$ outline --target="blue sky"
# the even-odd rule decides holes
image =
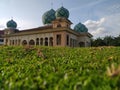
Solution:
[[[16,21],[18,25],[18,29],[23,30],[21,29],[26,29],[38,27],[43,25],[42,22],[42,16],[46,11],[51,9],[52,7],[55,11],[56,10],[62,6],[62,5],[69,10],[70,14],[69,18],[73,23],[72,28],[78,23],[80,22],[86,25],[89,30],[89,32],[93,34],[95,38],[96,37],[102,37],[108,35],[116,36],[120,34],[120,0],[0,0],[0,30],[6,28],[6,22],[10,20],[12,18]],[[50,4],[53,3],[53,5]]]

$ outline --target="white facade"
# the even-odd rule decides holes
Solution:
[[[70,28],[71,23],[70,21],[66,19],[62,19],[62,21],[60,17],[60,20],[58,19],[54,21],[53,21],[51,25],[48,25],[41,27],[25,30],[18,31],[20,30],[8,28],[4,30],[4,45],[15,45],[13,46],[20,45],[31,45],[48,46],[60,46],[67,47],[65,46],[72,47],[86,47],[90,46],[91,40],[90,40],[92,36],[90,33],[86,32],[77,32],[74,30]]]

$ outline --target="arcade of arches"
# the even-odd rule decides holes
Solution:
[[[21,39],[15,40],[10,40],[10,45],[24,45],[22,46],[27,45],[38,45],[43,46],[41,45],[48,46],[53,46],[53,37],[47,38],[49,37],[44,37],[46,38],[36,38],[36,40],[30,39],[32,40],[26,41],[28,40],[19,40]],[[7,42],[8,42],[8,41],[7,40]]]
[[[24,37],[24,39],[23,39],[19,37],[18,39],[14,38],[12,38],[6,39],[6,45],[16,46],[19,45],[17,46],[22,45],[24,46],[27,45],[42,46],[62,46],[77,47],[83,47],[90,46],[90,43],[88,42],[83,42],[83,40],[82,40],[78,42],[76,39],[77,38],[68,34],[65,35],[65,36],[59,33],[60,34],[56,34],[55,37],[49,36],[51,37],[44,37],[46,36],[42,37],[38,37],[40,38],[36,37],[36,39],[35,36],[32,36],[31,37],[31,39],[26,39],[29,37]],[[34,37],[33,39],[32,37]]]

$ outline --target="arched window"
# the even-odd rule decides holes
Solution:
[[[25,40],[23,40],[22,43],[22,45],[27,45],[27,41]]]
[[[66,43],[68,47],[69,45],[69,35],[67,35],[66,38],[67,42]]]
[[[68,23],[67,26],[68,27],[69,27]]]
[[[61,24],[58,24],[57,27],[61,27]]]
[[[61,34],[57,34],[56,37],[56,43],[57,45],[61,45]]]
[[[12,45],[14,45],[14,39],[12,42]]]
[[[30,40],[29,43],[29,45],[35,45],[35,44],[34,40]]]
[[[85,42],[79,42],[79,46],[81,47],[85,47]]]
[[[36,45],[39,45],[39,38],[36,38]]]
[[[48,46],[48,38],[46,36],[45,41],[45,46]]]
[[[53,37],[50,37],[49,40],[49,45],[52,46],[53,46]]]

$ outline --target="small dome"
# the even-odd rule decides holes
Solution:
[[[78,23],[79,24],[75,25],[74,30],[78,32],[88,32],[88,30],[86,26],[84,24]]]
[[[61,8],[57,9],[55,15],[57,16],[55,17],[60,17],[69,18],[69,11],[65,8],[62,6]]]
[[[9,20],[11,21],[8,21],[6,25],[7,25],[7,28],[17,28],[17,23],[13,20]]]
[[[43,14],[42,18],[43,24],[50,24],[54,19],[55,21],[56,16],[55,18],[55,11],[52,9],[48,11]]]

